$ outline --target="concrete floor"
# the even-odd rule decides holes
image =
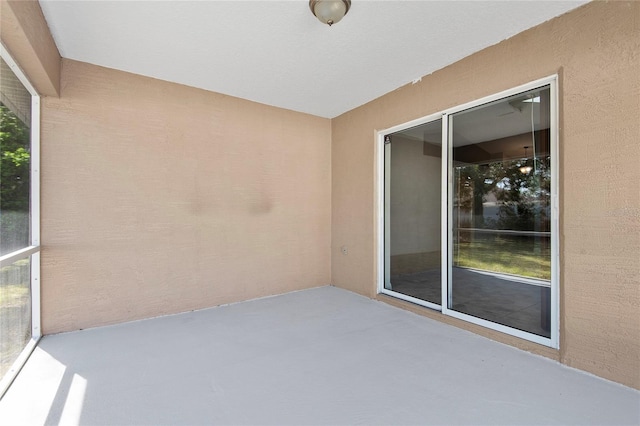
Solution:
[[[473,334],[334,287],[324,287],[195,312],[45,337],[0,403],[0,425],[75,424],[98,425],[305,424],[474,424],[517,424],[636,425],[640,423],[640,396],[639,392]]]

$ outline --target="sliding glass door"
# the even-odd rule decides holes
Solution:
[[[555,76],[489,97],[380,133],[381,152],[380,169],[384,183],[381,187],[381,213],[384,218],[380,292],[439,310],[448,315],[554,347],[558,344],[557,309],[558,304],[557,179],[557,134]]]
[[[551,237],[551,211],[550,88],[546,86],[449,115],[449,144],[452,157],[450,169],[453,185],[450,189],[452,252],[449,257],[450,273],[448,309],[482,319],[548,338],[550,337]]]
[[[442,120],[439,119],[388,135],[385,146],[385,162],[386,166],[385,183],[385,193],[387,210],[385,226],[388,236],[386,249],[387,269],[385,288],[406,296],[410,300],[415,299],[439,306],[441,302],[441,213],[440,202],[442,195],[441,184]]]

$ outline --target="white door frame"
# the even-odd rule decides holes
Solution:
[[[375,140],[377,196],[377,210],[378,224],[377,231],[378,293],[385,294],[433,309],[440,310],[443,314],[454,317],[501,332],[554,348],[559,348],[560,332],[559,309],[560,246],[559,241],[559,137],[558,74],[543,78],[433,114],[376,132]],[[464,110],[549,85],[550,91],[550,144],[551,166],[551,305],[551,323],[550,338],[545,337],[506,326],[458,312],[451,309],[451,275],[453,248],[453,213],[452,209],[453,195],[452,140],[450,121],[451,115]],[[385,173],[388,169],[390,156],[384,154],[388,150],[384,143],[384,136],[433,121],[442,118],[442,173],[441,230],[442,306],[389,290],[384,285],[389,283],[389,219],[388,202],[389,183]]]

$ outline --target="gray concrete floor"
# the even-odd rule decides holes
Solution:
[[[0,403],[0,425],[72,424],[103,425],[306,424],[474,424],[517,424],[636,425],[640,423],[640,396],[639,392],[473,334],[334,287],[324,287],[195,312],[45,337]]]

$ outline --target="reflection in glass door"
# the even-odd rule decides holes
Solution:
[[[424,304],[441,305],[441,186],[442,120],[438,119],[427,123],[387,135],[385,139],[385,232],[387,236],[385,247],[385,289],[404,295],[408,299]]]
[[[449,116],[451,168],[453,186],[450,193],[451,212],[450,277],[448,309],[544,337],[550,338],[551,311],[550,305],[551,271],[551,193],[550,90],[547,86],[455,113]]]

